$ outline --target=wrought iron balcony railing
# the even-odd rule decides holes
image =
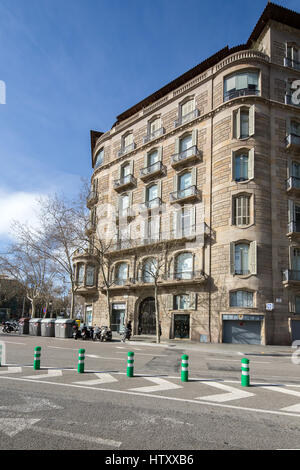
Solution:
[[[242,96],[252,96],[250,95],[258,96],[260,95],[260,91],[258,89],[249,87],[249,88],[242,89],[236,90],[231,90],[227,92],[224,93],[224,101],[226,101]]]
[[[199,109],[194,109],[194,110],[184,115],[179,117],[174,123],[174,127],[178,127],[196,118],[200,115]]]
[[[180,200],[192,197],[199,198],[201,193],[200,192],[197,187],[193,185],[194,186],[191,186],[182,190],[175,191],[171,193],[170,194],[170,202],[180,201]]]
[[[137,182],[135,177],[131,174],[130,174],[128,175],[127,175],[118,179],[114,180],[114,189],[118,189],[122,187],[131,185],[135,187]]]
[[[123,155],[134,150],[135,148],[135,144],[134,142],[130,144],[125,147],[122,147],[118,152],[118,157]]]
[[[286,145],[287,147],[294,146],[299,146],[300,148],[300,135],[296,135],[298,134],[290,133],[292,134],[287,135],[285,139]]]
[[[246,275],[250,274],[250,270],[248,269],[235,269],[234,273],[237,275]]]
[[[158,161],[147,167],[141,169],[140,172],[140,177],[143,178],[159,172],[166,174],[166,168],[162,163],[161,161]]]
[[[171,163],[173,166],[176,165],[183,163],[187,160],[189,160],[191,157],[200,158],[200,152],[197,148],[197,146],[193,146],[189,148],[176,154],[172,155],[171,159]]]
[[[288,233],[299,233],[300,235],[300,221],[292,221],[288,223]]]
[[[143,137],[143,143],[145,144],[150,141],[159,137],[164,134],[165,130],[163,127],[161,127],[155,131],[151,133],[150,133]]]
[[[300,178],[294,176],[290,176],[286,181],[286,189],[288,190],[295,189],[299,189],[300,191]]]
[[[124,209],[119,209],[116,214],[116,218],[118,219],[133,218],[135,215],[134,211],[132,207],[128,207]]]
[[[162,202],[160,198],[158,197],[155,198],[149,201],[147,201],[142,204],[140,204],[140,210],[144,211],[145,210],[149,210],[160,207],[162,204]]]
[[[192,270],[182,271],[184,270],[180,271],[179,271],[167,274],[162,276],[162,278],[166,281],[175,280],[173,281],[182,280],[187,280],[200,279],[204,277],[204,272],[201,270],[195,270],[197,271]]]
[[[293,68],[297,70],[300,70],[300,62],[297,61],[293,59],[285,57],[284,60],[284,66]]]

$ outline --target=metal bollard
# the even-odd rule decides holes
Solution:
[[[241,385],[245,387],[251,386],[250,385],[250,376],[249,359],[245,358],[244,357],[241,361]]]
[[[127,377],[133,377],[134,375],[134,352],[128,352],[127,367]]]
[[[188,382],[188,362],[189,356],[185,354],[180,358],[182,359],[181,366],[181,381],[184,382]]]
[[[39,346],[35,348],[34,353],[34,360],[33,369],[36,370],[40,370],[40,364],[41,350],[41,346],[40,348]]]
[[[78,354],[79,352],[78,361],[78,373],[84,373],[84,367],[85,353],[85,349],[79,349]]]

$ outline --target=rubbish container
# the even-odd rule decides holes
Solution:
[[[31,318],[29,321],[29,334],[35,336],[41,336],[41,318]]]
[[[55,319],[51,318],[41,319],[41,336],[52,337],[56,336],[55,335]]]
[[[73,327],[76,323],[75,320],[71,319],[57,319],[55,322],[55,337],[62,338],[72,338],[73,331]]]
[[[19,333],[22,334],[29,334],[29,317],[24,317],[19,319]]]

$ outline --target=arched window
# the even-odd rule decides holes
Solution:
[[[154,282],[155,279],[157,275],[157,260],[154,258],[148,258],[148,259],[144,261],[142,271],[142,278],[143,282],[148,283]]]
[[[149,208],[153,207],[153,206],[157,205],[158,191],[158,185],[156,184],[151,184],[146,190],[146,202]]]
[[[95,162],[95,168],[97,168],[103,163],[104,155],[104,150],[103,148],[99,150],[96,155]]]
[[[116,266],[115,275],[115,284],[120,285],[124,285],[127,280],[128,276],[128,267],[127,263],[123,262]]]
[[[180,153],[186,151],[192,147],[192,134],[188,134],[181,138],[180,139],[179,147]]]
[[[147,154],[147,167],[151,166],[158,162],[158,150],[156,149],[157,150],[153,150]]]
[[[176,257],[175,262],[175,278],[178,279],[192,279],[193,275],[193,257],[192,253],[181,253]]]

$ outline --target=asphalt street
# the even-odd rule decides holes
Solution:
[[[150,342],[134,341],[122,343],[118,340],[108,343],[9,334],[0,334],[4,356],[0,370],[0,449],[80,449],[137,450],[296,449],[300,448],[300,367],[297,350],[287,347],[194,344],[186,342],[168,342],[158,345]],[[241,360],[244,356],[250,359],[250,387],[241,387]],[[181,357],[183,353],[189,354],[189,381],[185,383],[180,380]],[[134,351],[134,378],[126,377],[127,351]],[[37,371],[33,370],[33,354],[35,346],[42,346],[41,369]],[[78,349],[85,348],[85,374],[77,373]]]

